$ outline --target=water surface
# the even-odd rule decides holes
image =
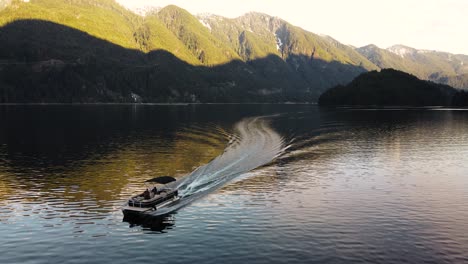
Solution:
[[[312,105],[155,105],[23,106],[0,106],[0,263],[94,263],[101,262],[220,263],[350,263],[354,262],[417,263],[460,263],[468,260],[468,111],[452,109],[321,109]],[[143,180],[162,175],[174,175],[180,179],[198,168],[209,168],[198,175],[194,186],[211,186],[203,196],[161,221],[124,222],[120,207],[126,198],[140,191]],[[252,124],[248,133],[242,135],[242,124]],[[217,172],[228,166],[227,173]],[[261,123],[248,123],[260,118]]]

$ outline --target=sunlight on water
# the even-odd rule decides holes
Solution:
[[[76,263],[105,262],[119,263],[140,262],[203,263],[348,263],[359,262],[380,263],[464,263],[468,261],[468,161],[468,111],[434,109],[323,109],[306,105],[202,105],[196,106],[0,106],[0,126],[0,241],[2,245],[1,263],[57,263],[72,260]],[[163,218],[153,218],[140,222],[122,222],[121,206],[127,198],[142,191],[144,180],[163,175],[173,175],[180,180],[181,192],[189,205]]]

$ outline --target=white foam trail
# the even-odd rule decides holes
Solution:
[[[207,164],[198,168],[187,176],[178,180],[175,188],[179,189],[179,194],[182,198],[175,205],[147,213],[148,215],[157,216],[164,215],[177,210],[197,199],[216,190],[231,180],[240,175],[267,164],[283,153],[288,148],[284,146],[284,139],[270,127],[268,122],[265,117],[257,117],[244,119],[235,125],[235,134],[231,136],[230,143],[222,154]]]
[[[243,120],[236,124],[235,130],[237,134],[232,142],[226,149],[223,154],[219,156],[206,165],[200,167],[194,171],[179,183],[179,193],[184,197],[198,193],[216,189],[235,177],[239,175],[271,162],[275,158],[283,151],[283,146],[284,142],[283,138],[272,129],[265,118],[258,117]]]

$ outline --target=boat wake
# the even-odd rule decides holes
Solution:
[[[238,176],[269,163],[284,152],[286,148],[283,138],[270,127],[267,117],[256,117],[244,119],[236,124],[234,134],[230,135],[231,139],[223,154],[217,157],[207,164],[199,167],[187,176],[179,180],[176,187],[181,198],[177,204],[160,210],[151,212],[150,215],[163,215],[174,211],[203,196],[208,194],[221,187],[231,180]]]

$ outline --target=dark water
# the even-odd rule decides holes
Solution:
[[[468,111],[432,109],[397,109],[389,110],[361,109],[321,109],[311,105],[224,105],[136,106],[108,105],[104,106],[0,106],[0,263],[315,263],[459,263],[468,262]],[[120,207],[129,196],[140,191],[142,180],[161,175],[174,175],[181,178],[197,169],[205,173],[193,173],[191,193],[216,181],[201,198],[162,220],[151,219],[141,222],[124,222]],[[257,165],[261,168],[246,172]]]

